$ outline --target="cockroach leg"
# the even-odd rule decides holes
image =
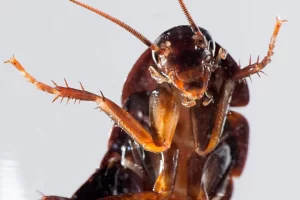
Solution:
[[[195,151],[200,155],[206,155],[213,151],[219,143],[222,135],[230,103],[232,94],[234,90],[235,86],[235,82],[231,80],[227,80],[224,84],[219,98],[217,104],[216,109],[214,113],[214,117],[213,124],[212,128],[208,134],[209,141],[205,149],[200,144],[199,133],[194,127],[193,131],[194,135],[195,145],[196,146]],[[195,114],[193,116],[192,114],[192,119],[195,128],[197,124],[201,124],[202,123],[199,117]],[[194,114],[195,113],[197,113],[197,110],[195,110]],[[198,109],[195,107],[191,109]]]
[[[176,95],[169,91],[165,88],[162,87],[153,91],[151,94],[149,103],[150,115],[149,113],[150,121],[150,126],[154,142],[159,146],[170,146],[172,142],[175,131],[179,117],[179,106],[176,97]]]
[[[34,77],[27,72],[20,63],[16,60],[14,56],[9,60],[8,60],[3,63],[10,63],[14,65],[16,69],[18,69],[21,73],[30,83],[34,84],[37,88],[38,89],[51,94],[55,94],[56,95],[52,102],[53,102],[59,98],[65,99],[64,98],[81,100],[88,101],[93,101],[98,102],[104,101],[100,98],[96,95],[92,93],[85,91],[79,90],[72,88],[69,87],[66,81],[65,80],[66,86],[66,87],[59,86],[53,81],[51,82],[53,82],[55,86],[54,88],[42,82],[37,81]]]
[[[232,76],[233,80],[240,80],[246,77],[250,77],[250,75],[254,74],[259,72],[271,62],[272,55],[273,57],[276,40],[277,37],[282,24],[285,22],[287,22],[287,20],[282,20],[278,17],[277,16],[275,26],[273,32],[270,42],[268,51],[266,56],[260,61],[258,56],[256,63],[251,63],[251,57],[250,55],[249,65],[238,71]]]
[[[121,165],[124,166],[124,167],[129,169],[134,172],[140,177],[142,178],[145,175],[141,166],[137,164],[126,158],[125,153],[126,155],[126,146],[122,146],[121,149],[122,154],[121,161]]]
[[[159,193],[157,200],[169,200],[169,198],[173,191],[175,185],[175,181],[178,163],[179,150],[178,149],[175,145],[173,143],[169,150],[164,152],[163,155],[163,161],[164,161],[163,165],[163,169],[161,173],[159,175],[154,185],[153,190],[154,191],[158,193]]]
[[[90,92],[69,87],[65,87],[59,86],[55,83],[56,87],[52,87],[44,83],[38,81],[24,69],[22,65],[13,57],[9,60],[5,61],[5,63],[10,63],[14,65],[16,69],[18,69],[30,83],[34,84],[37,88],[48,93],[57,95],[54,99],[55,100],[60,97],[82,101],[92,101],[96,102],[100,109],[104,112],[123,129],[139,144],[146,150],[152,152],[157,153],[162,152],[166,150],[170,147],[172,141],[172,137],[174,133],[178,119],[179,114],[178,109],[175,104],[174,106],[174,101],[168,101],[172,103],[170,105],[160,102],[160,106],[165,106],[170,109],[174,108],[174,113],[161,113],[156,110],[155,113],[155,120],[170,120],[164,128],[170,130],[169,128],[172,127],[171,121],[174,121],[173,133],[169,132],[165,133],[159,132],[163,138],[161,138],[162,144],[158,145],[154,141],[150,133],[134,118],[126,111],[112,101],[102,95],[102,97]],[[169,96],[159,95],[164,100],[171,98]],[[156,130],[162,131],[163,126],[159,126],[159,123]],[[175,113],[178,114],[173,115]],[[161,114],[160,116],[157,114]]]
[[[5,63],[10,63],[14,65],[17,70],[21,72],[21,73],[27,80],[28,81],[33,84],[39,89],[49,93],[52,94],[59,94],[59,92],[58,90],[38,81],[26,71],[25,70],[20,63],[16,60],[14,56],[12,58],[4,62]]]

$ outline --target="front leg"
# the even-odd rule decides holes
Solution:
[[[169,200],[175,186],[175,183],[178,165],[179,150],[175,144],[173,143],[169,150],[166,151],[162,154],[164,159],[164,163],[162,163],[162,170],[158,176],[155,182],[153,189],[153,191],[158,193],[158,196],[156,200]]]
[[[206,155],[212,152],[216,148],[220,141],[221,136],[222,136],[229,107],[231,99],[236,83],[235,81],[231,80],[227,80],[222,86],[220,94],[216,100],[212,105],[212,103],[206,106],[199,105],[191,108],[191,117],[193,136],[194,134],[195,151],[200,155]]]
[[[56,95],[52,102],[59,98],[67,98],[67,102],[71,99],[82,101],[93,101],[97,103],[98,107],[103,111],[124,130],[126,131],[128,135],[146,150],[151,152],[158,153],[169,149],[173,138],[179,115],[179,107],[176,101],[175,95],[165,89],[161,89],[153,92],[150,102],[151,112],[150,117],[152,120],[151,125],[153,133],[152,134],[147,130],[133,117],[126,111],[112,101],[103,96],[103,93],[99,96],[84,89],[81,83],[81,90],[69,87],[65,80],[66,87],[59,86],[54,82],[55,87],[52,87],[35,79],[32,75],[28,73],[20,63],[13,57],[9,60],[5,61],[5,63],[10,63],[31,83],[35,85],[38,89],[48,93]]]
[[[251,58],[250,57],[249,65],[241,69],[234,74],[233,75],[233,80],[240,80],[244,78],[248,77],[253,74],[261,72],[264,67],[271,62],[271,57],[272,57],[274,53],[273,51],[275,47],[276,38],[277,38],[279,31],[281,27],[282,23],[286,22],[288,20],[282,20],[278,17],[277,16],[275,26],[273,32],[270,42],[268,51],[266,56],[260,61],[259,62],[259,57],[258,57],[256,62],[252,64],[251,62]]]

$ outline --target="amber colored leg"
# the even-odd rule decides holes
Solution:
[[[200,143],[198,136],[199,133],[197,131],[193,131],[194,135],[195,145],[196,146],[195,151],[200,155],[206,155],[213,151],[216,148],[220,141],[225,123],[229,107],[230,100],[234,89],[236,85],[234,81],[230,80],[229,80],[224,83],[224,84],[222,88],[222,92],[220,96],[220,98],[216,104],[217,106],[214,115],[214,119],[209,140],[207,147],[203,150],[200,149],[201,144]],[[198,115],[194,115],[192,120],[194,125],[196,125],[196,123],[200,123],[202,122],[197,119]]]
[[[82,101],[93,101],[97,103],[98,107],[103,111],[114,121],[123,129],[139,144],[146,150],[152,152],[156,153],[165,151],[170,147],[173,133],[163,134],[165,133],[159,132],[160,135],[162,133],[163,137],[168,137],[166,138],[162,138],[163,143],[161,145],[157,145],[154,141],[150,133],[133,117],[126,111],[112,101],[103,96],[103,94],[100,96],[84,90],[83,86],[81,84],[81,90],[76,89],[69,87],[65,80],[66,87],[59,86],[54,82],[55,87],[52,87],[44,83],[38,81],[26,71],[20,63],[13,57],[9,60],[5,61],[5,63],[10,63],[14,65],[30,83],[34,84],[37,88],[48,93],[56,95],[53,102],[59,98],[67,98],[67,102],[71,99]],[[161,120],[176,120],[179,116],[171,117],[168,110],[161,112],[157,110],[153,111],[154,115],[154,121]],[[166,105],[160,100],[165,100],[166,97],[163,95],[158,95],[154,100],[154,102],[159,101],[158,104],[161,106]],[[158,123],[153,123],[157,125],[156,130],[163,131],[166,129]],[[167,106],[168,109],[173,109],[177,110],[176,105]],[[176,102],[171,101],[173,105]]]
[[[179,107],[178,103],[176,99],[176,95],[169,91],[165,88],[161,87],[153,91],[151,94],[149,102],[149,107],[150,129],[153,134],[152,136],[155,143],[160,146],[170,146],[176,129],[179,117]]]
[[[163,164],[164,166],[162,171],[159,175],[156,181],[154,186],[153,191],[159,193],[157,200],[168,200],[173,191],[175,183],[177,169],[178,163],[179,150],[177,148],[173,143],[171,147],[171,148],[163,153],[164,158],[164,162]]]
[[[268,51],[266,56],[260,61],[259,62],[259,57],[258,57],[256,62],[252,64],[251,61],[251,56],[250,58],[249,65],[238,71],[233,75],[233,80],[239,80],[248,77],[253,74],[261,72],[261,71],[265,66],[271,62],[271,57],[272,57],[274,53],[273,51],[275,47],[276,38],[277,38],[279,31],[281,27],[282,23],[286,22],[288,20],[282,20],[278,17],[277,16],[275,26],[273,32],[270,42]]]

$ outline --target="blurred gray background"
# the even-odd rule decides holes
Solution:
[[[93,109],[96,105],[92,103],[68,104],[51,103],[53,96],[39,91],[25,80],[11,65],[2,63],[14,54],[32,75],[41,81],[51,84],[50,79],[62,84],[65,77],[70,86],[80,88],[79,81],[91,92],[96,92],[101,89],[105,95],[119,104],[121,90],[125,79],[135,61],[146,48],[144,44],[116,25],[66,0],[0,0],[0,115],[0,200],[33,200],[42,197],[35,191],[70,197],[73,193],[96,169],[106,150],[107,140],[113,123],[105,114]],[[216,41],[226,48],[236,60],[240,59],[243,66],[248,63],[250,52],[253,57],[265,55],[277,14],[290,21],[282,26],[272,63],[264,70],[268,75],[261,78],[254,76],[249,84],[251,91],[251,103],[245,108],[237,109],[248,118],[251,130],[249,154],[245,170],[241,178],[236,181],[233,200],[268,200],[297,199],[299,195],[298,186],[300,176],[299,167],[300,138],[299,123],[299,77],[300,67],[299,52],[300,18],[298,1],[292,0],[225,0],[185,0],[189,10],[197,24],[209,30]],[[176,0],[127,1],[117,0],[85,0],[84,2],[102,10],[124,21],[153,41],[165,30],[178,25],[188,24]]]

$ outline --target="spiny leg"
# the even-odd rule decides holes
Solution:
[[[252,64],[251,62],[251,58],[250,56],[249,65],[238,71],[233,75],[233,80],[240,80],[247,77],[250,77],[250,75],[261,72],[263,73],[261,70],[268,65],[271,61],[271,57],[272,57],[274,53],[273,51],[275,47],[275,42],[282,24],[288,20],[282,20],[278,17],[277,16],[275,26],[273,32],[270,42],[268,51],[266,56],[260,61],[259,62],[259,57],[258,57],[256,62]]]
[[[66,82],[66,87],[58,86],[54,81],[55,87],[52,87],[44,83],[38,81],[24,69],[22,65],[13,57],[9,60],[4,62],[13,64],[15,68],[19,70],[24,77],[31,83],[35,85],[38,89],[46,92],[52,94],[56,95],[53,102],[59,98],[65,98],[77,100],[88,101],[92,101],[97,103],[98,107],[103,111],[114,121],[123,129],[139,144],[146,150],[155,153],[162,152],[169,148],[171,144],[173,133],[166,134],[159,132],[159,136],[156,136],[162,141],[161,145],[157,144],[153,139],[150,133],[135,119],[126,111],[120,107],[112,101],[108,99],[103,96],[99,96],[93,93],[87,91],[83,89],[81,84],[82,90],[80,90],[69,87]],[[173,118],[177,122],[179,113],[172,118],[167,109],[167,112],[154,111],[155,120],[163,119],[167,120],[169,119],[173,120]],[[160,132],[166,130],[161,126],[154,128]],[[159,95],[158,99],[162,98],[165,99],[165,95]],[[170,109],[174,108],[171,105]],[[160,104],[163,105],[162,100]]]

